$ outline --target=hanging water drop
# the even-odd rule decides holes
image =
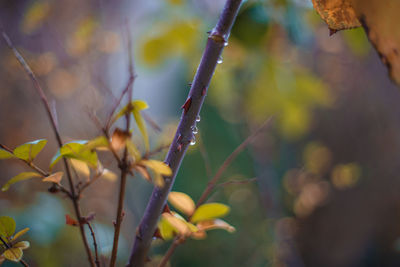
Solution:
[[[228,46],[228,42],[224,42],[224,45],[225,47]]]
[[[200,122],[201,118],[200,119],[200,115],[197,115],[196,120],[196,122]]]
[[[192,146],[196,144],[196,139],[194,135],[193,134],[191,141],[190,142],[191,147]]]
[[[217,61],[218,64],[221,64],[223,61],[222,57],[219,57]]]
[[[191,129],[193,134],[197,134],[198,132],[198,128],[196,126],[192,126]]]

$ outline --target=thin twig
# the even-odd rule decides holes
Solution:
[[[212,176],[212,171],[209,157],[206,149],[203,142],[203,138],[202,140],[200,133],[199,135],[199,150],[204,162],[205,167],[207,176],[210,179]]]
[[[94,249],[95,253],[95,262],[97,267],[100,267],[100,263],[98,253],[98,247],[96,239],[93,228],[92,227],[90,223],[91,222],[87,222],[88,227],[91,233],[92,238],[93,242]]]
[[[18,159],[34,170],[40,174],[44,177],[46,177],[50,175],[51,174],[43,170],[32,162],[33,161],[29,162],[19,158]],[[60,184],[54,183],[53,182],[53,186],[55,186],[61,191],[71,198],[72,196],[68,189],[67,189]],[[0,144],[0,148],[1,148],[11,153],[13,153],[13,151],[9,148],[6,146],[2,144]]]
[[[173,254],[175,250],[179,245],[185,241],[184,237],[176,237],[172,243],[168,250],[162,259],[162,260],[158,266],[159,267],[165,267],[169,260]]]
[[[53,115],[49,102],[35,75],[27,63],[22,56],[14,46],[9,38],[5,32],[2,30],[2,36],[8,46],[13,52],[16,58],[24,69],[27,74],[30,78],[33,84],[36,91],[40,97],[49,119],[53,132],[54,133],[58,144],[60,148],[63,146],[63,143],[58,129],[56,120]],[[64,166],[69,185],[71,197],[70,198],[73,203],[75,214],[78,220],[81,221],[82,219],[79,203],[75,191],[74,184],[71,173],[68,161],[63,157]],[[80,222],[79,227],[82,239],[89,262],[91,266],[95,266],[94,260],[88,243],[84,229],[84,227]]]
[[[257,177],[252,177],[254,178],[239,180],[230,180],[226,182],[222,183],[216,185],[215,187],[224,187],[230,185],[245,184],[257,181]]]
[[[270,125],[271,121],[271,117],[270,117],[255,131],[242,142],[226,159],[222,165],[220,167],[214,176],[209,182],[206,189],[205,190],[199,199],[196,205],[196,208],[200,206],[205,201],[216,185],[216,184],[221,177],[223,173],[232,162],[247,146],[249,144],[254,141],[254,140],[260,132],[268,126]]]
[[[116,216],[114,232],[113,245],[111,257],[110,262],[110,267],[114,267],[116,263],[118,250],[118,244],[122,221],[123,219],[123,212],[124,202],[126,187],[126,181],[128,173],[130,168],[128,160],[128,150],[125,146],[122,162],[119,166],[121,172],[121,176],[119,192],[117,212]],[[133,56],[131,48],[132,44],[129,31],[127,31],[128,45],[129,68],[129,72],[130,78],[127,86],[128,100],[128,110],[131,110],[131,104],[133,96],[133,83],[135,79],[133,64]],[[125,113],[126,121],[126,127],[125,131],[129,132],[131,125],[131,116],[130,112]],[[122,100],[122,98],[125,93],[120,96]],[[110,118],[112,117],[113,113],[111,113]],[[105,126],[110,128],[110,125]],[[110,123],[111,119],[107,122]]]
[[[135,240],[129,260],[128,265],[138,267],[144,266],[154,233],[156,229],[159,217],[164,207],[169,193],[174,183],[177,173],[188,147],[190,142],[193,138],[193,134],[192,127],[196,124],[196,119],[199,114],[205,98],[210,82],[220,58],[222,52],[227,43],[231,28],[239,10],[242,0],[227,0],[227,1],[217,24],[211,32],[208,38],[205,50],[191,86],[190,92],[186,101],[182,107],[183,109],[181,119],[165,161],[170,167],[173,174],[169,177],[165,177],[165,184],[163,188],[155,187],[153,191],[143,216],[135,235]]]

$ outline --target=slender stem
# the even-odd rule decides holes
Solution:
[[[168,250],[162,259],[162,260],[158,266],[159,267],[165,267],[171,257],[175,251],[178,246],[183,242],[184,242],[184,236],[183,239],[181,239],[178,237],[176,237],[172,243]]]
[[[63,147],[63,143],[57,126],[57,122],[51,110],[50,104],[35,75],[25,60],[22,56],[14,46],[9,38],[6,33],[2,29],[2,36],[8,46],[13,52],[16,58],[24,69],[32,81],[37,93],[40,97],[49,119],[59,147]],[[69,185],[71,196],[70,198],[72,201],[75,213],[78,220],[81,223],[82,218],[80,209],[78,199],[75,192],[74,184],[68,162],[64,157],[63,159],[65,170]],[[79,223],[79,226],[82,239],[89,262],[92,267],[95,266],[94,260],[87,240],[83,224]]]
[[[100,263],[98,253],[98,247],[96,239],[93,228],[92,227],[90,223],[91,222],[87,222],[88,227],[91,233],[92,238],[93,242],[94,249],[95,253],[95,262],[97,267],[100,267]]]
[[[192,84],[187,100],[183,106],[183,110],[180,122],[173,141],[171,145],[165,161],[170,167],[172,171],[172,175],[165,178],[165,186],[161,188],[155,187],[149,201],[142,219],[136,232],[134,245],[129,259],[128,266],[140,267],[144,265],[158,221],[159,217],[166,202],[169,193],[174,183],[177,173],[193,135],[191,127],[196,123],[196,118],[199,114],[207,92],[208,87],[217,65],[224,47],[227,43],[230,32],[242,1],[240,0],[227,0],[227,1],[217,24],[210,34],[203,55]]]
[[[255,131],[242,142],[226,159],[222,165],[220,167],[214,176],[209,182],[205,190],[199,199],[196,205],[196,208],[203,204],[216,185],[216,184],[221,177],[223,173],[232,162],[247,146],[250,143],[254,140],[261,131],[271,123],[271,118],[269,118]]]
[[[130,170],[129,165],[128,152],[127,147],[125,147],[123,156],[121,164],[119,166],[121,172],[121,176],[119,192],[117,212],[116,216],[114,233],[113,244],[112,252],[110,262],[110,267],[114,267],[116,263],[118,251],[118,244],[122,221],[123,219],[123,211],[125,195],[126,187],[126,182],[127,176]],[[133,58],[131,48],[131,38],[128,32],[128,45],[129,67],[129,71],[130,77],[127,86],[127,90],[125,89],[121,96],[121,100],[126,91],[128,94],[128,110],[130,111],[132,108],[131,104],[133,96],[133,84],[135,77],[133,67]],[[131,116],[130,112],[125,113],[126,121],[126,127],[125,131],[129,132],[131,124]],[[113,113],[111,113],[110,118],[112,117]],[[110,125],[105,126],[110,128]],[[111,119],[107,122],[110,123]],[[115,112],[115,109],[112,111]]]

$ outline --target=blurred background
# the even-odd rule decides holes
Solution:
[[[238,229],[232,234],[219,230],[211,232],[205,241],[190,240],[178,248],[171,261],[171,266],[400,266],[400,180],[398,176],[400,152],[400,96],[398,88],[388,79],[387,71],[361,29],[340,32],[330,36],[327,27],[312,8],[311,0],[265,0],[261,1],[245,1],[223,54],[223,62],[217,68],[201,113],[196,145],[191,146],[179,172],[174,189],[188,194],[197,201],[208,181],[229,154],[255,129],[269,117],[274,116],[272,125],[225,171],[223,180],[258,178],[255,182],[220,187],[211,195],[212,200],[228,204],[232,211],[225,219]],[[212,29],[224,4],[224,0],[170,0],[148,1],[62,0],[14,1],[0,0],[0,23],[36,73],[48,97],[56,108],[63,141],[93,138],[101,134],[88,114],[95,114],[104,121],[128,80],[127,31],[133,39],[135,70],[134,98],[145,100],[151,108],[146,112],[162,129],[161,133],[149,127],[152,148],[171,141],[181,113],[179,108],[184,102],[207,39],[206,32]],[[25,239],[31,241],[31,248],[25,251],[24,258],[33,266],[86,266],[86,260],[78,229],[65,225],[65,214],[73,214],[70,201],[48,193],[46,184],[31,180],[13,186],[9,191],[0,193],[0,215],[14,217],[18,228],[31,227]],[[45,111],[29,80],[6,45],[0,41],[0,143],[12,148],[31,140],[45,138],[50,141],[35,161],[46,170],[57,148]],[[111,252],[118,183],[104,179],[96,182],[85,194],[81,202],[84,213],[96,212],[94,227],[104,260]],[[118,259],[121,266],[127,261],[136,229],[153,186],[137,176],[129,180],[124,219]],[[27,168],[18,161],[1,161],[0,184]],[[154,259],[163,255],[170,244],[155,242],[152,253]],[[101,154],[103,165],[117,172],[117,167],[108,154]],[[134,134],[134,140],[140,140],[140,134]],[[18,266],[8,262],[3,266]],[[163,152],[156,157],[164,159]]]

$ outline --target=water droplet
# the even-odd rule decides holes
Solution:
[[[223,61],[222,57],[219,57],[217,61],[218,64],[221,64]]]
[[[196,139],[194,135],[193,136],[190,142],[191,147],[192,146],[196,144]]]
[[[200,119],[200,115],[197,115],[196,120],[196,122],[200,122],[201,118]]]
[[[228,42],[224,42],[224,45],[225,47],[228,46]]]
[[[198,132],[198,128],[196,126],[192,126],[191,129],[193,134],[197,134]]]

